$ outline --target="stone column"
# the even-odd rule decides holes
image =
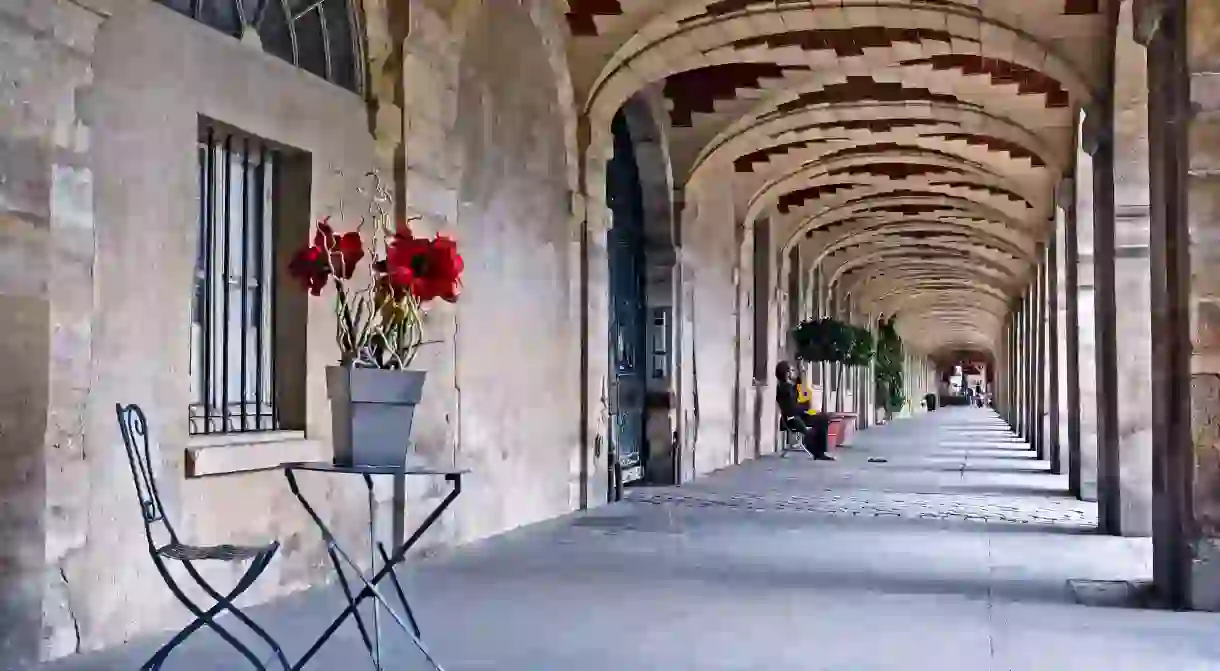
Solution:
[[[1220,75],[1215,74],[1220,60],[1220,8],[1212,1],[1163,0],[1136,3],[1137,38],[1148,47],[1151,200],[1152,330],[1158,342],[1153,354],[1154,480],[1154,577],[1159,593],[1170,607],[1220,610],[1220,271],[1220,253],[1215,242],[1220,236],[1216,205],[1220,200]]]
[[[1015,397],[1016,364],[1016,316],[1015,311],[1010,311],[1007,317],[1007,339],[1005,353],[1006,357],[1005,374],[1005,418],[1010,427],[1015,431],[1016,426]]]
[[[1046,385],[1047,377],[1046,308],[1047,304],[1046,285],[1047,266],[1045,260],[1045,245],[1039,245],[1038,250],[1039,266],[1035,277],[1034,326],[1035,353],[1033,360],[1035,366],[1034,373],[1034,439],[1033,444],[1038,459],[1043,460],[1046,456]]]
[[[1026,290],[1024,323],[1025,339],[1025,371],[1023,383],[1024,387],[1025,399],[1023,422],[1024,428],[1024,436],[1031,449],[1036,449],[1036,431],[1035,427],[1036,411],[1036,384],[1037,348],[1036,325],[1037,308],[1036,275]]]
[[[1002,419],[1005,415],[1005,399],[1004,394],[1007,360],[1007,323],[1006,318],[1002,324],[999,338],[996,349],[994,379],[994,387],[992,392],[995,403],[995,407]]]
[[[1096,342],[1093,259],[1093,229],[1094,223],[1093,200],[1092,157],[1082,150],[1077,153],[1077,175],[1075,180],[1077,201],[1076,227],[1078,244],[1077,295],[1077,340],[1079,393],[1080,463],[1081,474],[1080,499],[1096,502],[1098,495],[1097,376]]]
[[[1048,322],[1047,329],[1047,358],[1049,370],[1047,385],[1049,396],[1046,403],[1048,412],[1046,446],[1051,472],[1057,475],[1063,473],[1061,422],[1062,383],[1062,345],[1060,341],[1061,321],[1059,244],[1059,217],[1056,216],[1047,248],[1047,284],[1046,289]]]
[[[1067,467],[1069,478],[1069,492],[1076,497],[1081,497],[1081,424],[1079,328],[1078,236],[1076,222],[1076,208],[1075,177],[1065,176],[1057,190],[1056,197],[1063,218],[1059,233],[1063,246],[1062,262],[1064,311],[1061,338],[1063,346],[1064,378],[1063,382],[1064,392],[1062,399],[1067,458]]]
[[[1094,309],[1098,460],[1098,522],[1100,532],[1117,535],[1121,533],[1122,489],[1121,485],[1118,422],[1117,316],[1116,312],[1114,164],[1112,93],[1103,93],[1095,106],[1088,111],[1085,123],[1085,146],[1093,157],[1093,231]]]
[[[1025,438],[1025,375],[1026,369],[1025,308],[1025,298],[1023,294],[1019,297],[1014,318],[1015,323],[1014,396],[1014,429],[1019,437]]]
[[[1004,418],[1011,428],[1014,424],[1013,401],[1014,357],[1014,316],[1010,310],[1006,318],[1006,326],[1004,351],[1005,359],[1003,371],[1004,371],[1003,394],[1004,399],[1003,408]]]

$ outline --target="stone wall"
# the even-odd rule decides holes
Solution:
[[[0,622],[0,667],[16,669],[39,658],[43,644],[43,601],[48,603],[61,627],[51,631],[49,645],[70,651],[79,646],[61,560],[79,540],[86,492],[82,468],[85,405],[92,380],[90,361],[94,324],[92,316],[94,225],[92,195],[94,171],[89,152],[91,138],[86,101],[94,75],[91,64],[95,33],[112,9],[110,2],[90,1],[77,3],[5,3],[0,9],[0,189],[0,333],[0,356],[5,363],[0,383],[0,451],[7,465],[0,477]]]

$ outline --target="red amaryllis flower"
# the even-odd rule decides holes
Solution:
[[[438,297],[450,303],[456,302],[460,292],[461,285],[460,278],[464,268],[464,261],[458,252],[456,243],[453,239],[443,235],[437,235],[430,248],[427,259],[427,272],[430,282]]]
[[[314,242],[314,247],[319,247],[327,251],[330,265],[333,273],[340,279],[351,279],[359,262],[364,256],[365,252],[359,232],[351,232],[341,235],[336,235],[329,223],[329,216],[318,222]]]
[[[386,275],[390,283],[396,287],[410,290],[422,303],[438,298],[455,303],[460,291],[460,275],[464,266],[453,239],[439,235],[432,241],[410,237],[396,234],[389,248],[387,256]]]
[[[325,253],[321,247],[315,246],[310,246],[302,249],[295,254],[288,267],[290,275],[300,283],[304,289],[316,296],[319,295],[328,282],[331,272],[330,264]]]

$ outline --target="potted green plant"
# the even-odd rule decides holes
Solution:
[[[376,174],[370,173],[373,183],[369,210],[352,232],[336,233],[328,218],[318,221],[312,243],[295,253],[289,265],[289,272],[312,296],[320,296],[332,281],[339,361],[326,369],[327,390],[331,403],[334,460],[335,464],[402,467],[406,461],[415,409],[422,397],[426,372],[409,369],[423,343],[424,305],[436,299],[457,302],[464,264],[453,239],[439,234],[431,238],[417,237],[410,228],[417,218],[393,225],[392,199]]]
[[[853,342],[853,335],[849,327],[838,320],[831,318],[805,320],[794,329],[794,340],[797,346],[797,358],[803,361],[819,363],[823,362],[840,363],[845,361],[851,350]]]

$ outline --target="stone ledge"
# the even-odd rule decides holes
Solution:
[[[303,431],[280,431],[245,435],[240,434],[192,437],[186,449],[186,478],[197,478],[269,470],[288,462],[329,460],[329,451],[325,443],[306,438]]]

